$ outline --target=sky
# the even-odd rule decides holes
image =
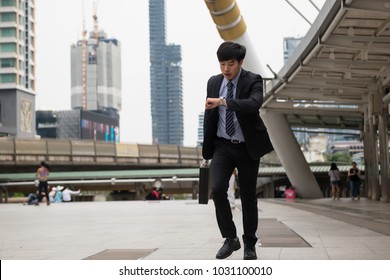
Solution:
[[[148,0],[84,0],[84,6],[82,0],[35,0],[36,12],[36,110],[71,110],[70,57],[70,46],[82,38],[83,18],[88,31],[93,30],[93,19],[94,5],[96,1],[99,28],[104,30],[109,38],[116,38],[121,42],[122,64],[122,109],[120,113],[120,142],[152,144],[151,114],[150,109],[149,35]],[[210,76],[220,73],[219,66],[216,56],[216,50],[222,41],[212,20],[204,0],[165,0],[166,26],[166,42],[181,45],[182,59],[184,126],[184,146],[197,146],[198,115],[203,112],[207,81]],[[283,67],[283,37],[303,37],[311,26],[284,0],[236,0],[247,26],[247,30],[258,57],[266,71],[266,78],[273,77],[272,73],[266,68],[267,63],[276,73]],[[290,0],[309,21],[313,22],[318,12],[309,0]],[[326,0],[312,0],[320,9]]]

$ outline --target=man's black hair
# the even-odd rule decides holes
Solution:
[[[240,62],[244,59],[246,54],[246,47],[237,43],[227,41],[221,44],[217,51],[217,56],[219,61],[222,62],[220,61],[236,60]]]

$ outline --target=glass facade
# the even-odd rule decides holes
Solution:
[[[203,144],[204,133],[203,130],[204,116],[204,112],[201,112],[198,116],[198,139],[197,144],[198,146],[202,146]]]
[[[35,137],[35,0],[0,0],[0,106],[1,110],[0,123],[0,136],[11,136],[21,138],[31,138]]]
[[[7,89],[20,87],[31,92],[35,92],[35,71],[34,67],[35,63],[35,38],[34,25],[35,5],[33,0],[1,0],[0,11],[0,67],[3,69],[0,74],[0,89]]]
[[[293,37],[285,37],[284,40],[284,63],[286,63],[289,58],[295,50],[300,43],[302,39],[303,38],[297,37],[299,38]]]
[[[183,108],[182,85],[181,52],[180,45],[166,44],[165,25],[165,0],[149,0],[149,19],[150,53],[151,106],[153,143],[182,145],[184,136],[183,131]]]

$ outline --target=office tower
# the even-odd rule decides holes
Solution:
[[[202,146],[203,144],[203,140],[204,134],[203,130],[204,118],[204,112],[201,112],[198,116],[198,139],[197,144],[198,146]]]
[[[164,0],[149,0],[149,19],[150,53],[151,104],[152,126],[152,135],[154,143],[183,145],[183,111],[182,88],[181,53],[180,45],[168,44],[167,46],[165,36],[165,4]]]
[[[102,31],[92,31],[88,39],[83,39],[71,46],[71,105],[72,109],[81,109],[89,111],[97,111],[119,119],[119,112],[121,108],[121,49],[120,42],[116,39],[111,39]]]
[[[283,39],[284,45],[284,49],[283,47],[284,55],[284,63],[288,62],[287,61],[293,53],[298,45],[299,45],[302,39],[301,37],[286,37]]]
[[[0,136],[14,136],[20,138],[30,138],[35,137],[35,5],[34,0],[1,0],[0,3],[0,105]]]
[[[286,63],[290,57],[291,57],[294,52],[296,48],[300,43],[302,39],[303,38],[297,37],[286,37],[284,38],[283,39],[283,49],[284,63]],[[304,145],[308,143],[309,139],[309,133],[305,132],[308,130],[305,128],[299,127],[295,127],[297,128],[294,128],[294,134],[297,141],[300,145]]]

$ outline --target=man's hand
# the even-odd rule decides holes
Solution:
[[[206,99],[205,108],[208,109],[212,109],[217,107],[221,105],[221,100],[218,98],[208,98]]]

